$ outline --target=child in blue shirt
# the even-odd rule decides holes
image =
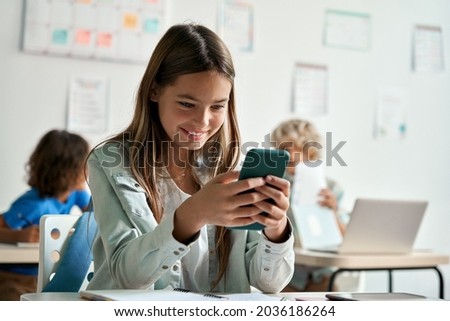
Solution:
[[[89,145],[85,139],[78,135],[62,130],[51,130],[42,137],[31,156],[27,164],[28,178],[28,184],[31,188],[13,202],[9,209],[0,216],[0,242],[10,243],[19,242],[39,242],[39,220],[43,214],[69,214],[73,207],[76,206],[83,210],[87,209],[90,199],[90,194],[85,184],[84,165],[89,149]],[[22,293],[36,292],[38,266],[34,264],[0,264],[0,300],[19,300]]]

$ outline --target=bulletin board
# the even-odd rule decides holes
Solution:
[[[57,55],[67,57],[137,63],[147,62],[156,44],[165,28],[166,15],[165,0],[25,0],[25,6],[23,24],[23,48],[24,52],[47,55]]]

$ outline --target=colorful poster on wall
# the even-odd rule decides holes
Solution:
[[[317,65],[297,63],[294,70],[293,85],[293,112],[302,115],[323,115],[327,113],[327,109],[328,71],[326,66],[322,65]]]
[[[237,52],[245,52],[250,53],[254,51],[254,6],[252,0],[223,0],[222,5],[220,9],[218,23],[218,30],[224,41],[231,50]]]
[[[30,53],[56,55],[70,57],[138,63],[147,62],[155,45],[164,31],[166,17],[165,0],[95,0],[26,0],[23,33],[23,50]]]

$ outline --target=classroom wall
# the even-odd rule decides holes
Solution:
[[[237,103],[243,141],[261,142],[266,134],[281,121],[298,115],[290,113],[293,65],[297,62],[328,65],[329,75],[329,112],[326,116],[308,117],[324,132],[332,132],[334,145],[341,141],[347,141],[339,153],[348,166],[344,167],[336,163],[326,168],[327,174],[341,183],[345,190],[344,204],[350,209],[357,197],[377,197],[428,200],[430,203],[416,242],[416,248],[427,248],[450,255],[450,172],[448,168],[450,161],[449,130],[447,124],[450,119],[450,76],[448,68],[441,74],[411,72],[412,26],[419,24],[442,26],[443,31],[446,66],[450,61],[450,2],[445,0],[363,0],[286,0],[282,1],[256,0],[255,5],[255,52],[251,54],[235,54]],[[5,0],[0,2],[0,12],[5,13],[0,21],[0,147],[0,176],[2,184],[0,196],[0,212],[6,210],[11,202],[26,189],[24,166],[31,151],[43,133],[52,128],[65,127],[68,86],[71,75],[100,75],[109,78],[110,127],[103,135],[86,135],[92,144],[126,126],[132,115],[134,96],[145,65],[93,61],[26,54],[20,50],[21,25],[23,1]],[[322,42],[323,21],[325,9],[339,9],[370,14],[372,20],[371,45],[369,51],[355,51],[325,47]],[[380,87],[403,88],[407,95],[407,137],[402,140],[378,140],[373,138],[373,126],[377,92]],[[168,0],[169,24],[192,20],[216,29],[217,2],[208,0]],[[437,280],[433,272],[417,271],[394,272],[394,290],[437,296]],[[387,291],[387,280],[384,272],[366,273],[366,288],[372,291]],[[450,267],[444,266],[446,298],[450,299]]]

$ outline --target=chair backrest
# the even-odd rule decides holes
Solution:
[[[40,240],[39,263],[37,292],[76,292],[86,288],[93,270],[91,247],[96,231],[96,225],[94,217],[91,213],[87,212],[80,215],[72,215],[50,214],[42,216],[40,220]]]

